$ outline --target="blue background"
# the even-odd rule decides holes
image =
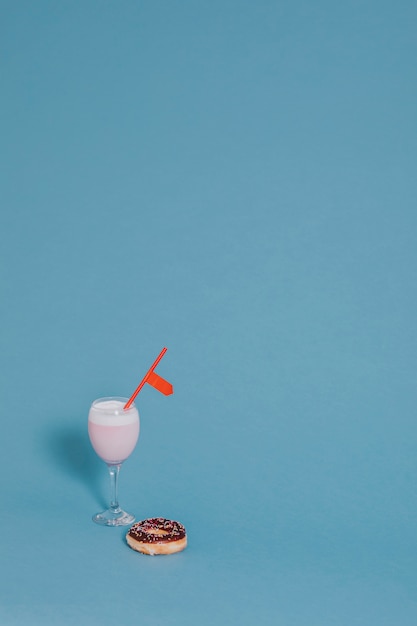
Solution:
[[[48,1],[1,1],[1,396],[2,427],[0,621],[6,625],[140,624],[154,626],[223,624],[297,626],[415,625],[417,621],[416,389],[417,385],[416,280],[416,159],[417,155],[416,4],[410,1],[241,0]],[[148,386],[140,393],[141,435],[135,452],[120,471],[120,501],[140,519],[159,515],[183,521],[190,537],[188,550],[171,557],[147,557],[132,552],[124,542],[125,530],[96,527],[90,517],[108,501],[107,469],[90,448],[86,426],[90,401],[104,395],[129,395],[164,345],[169,349],[157,371],[175,385],[175,394],[167,399]]]

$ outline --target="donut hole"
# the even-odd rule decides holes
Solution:
[[[156,529],[152,529],[152,534],[161,536],[165,536],[171,533],[168,533],[170,532],[161,528],[154,528]]]

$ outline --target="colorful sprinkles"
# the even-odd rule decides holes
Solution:
[[[181,523],[163,518],[151,518],[135,523],[130,529],[128,534],[134,539],[139,542],[148,543],[167,543],[183,539],[186,535],[185,527]]]

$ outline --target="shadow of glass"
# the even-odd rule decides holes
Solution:
[[[89,492],[94,498],[99,506],[106,508],[106,499],[102,491],[102,480],[105,475],[106,468],[102,461],[98,458],[91,446],[86,429],[73,424],[63,425],[53,428],[49,427],[46,437],[46,448],[50,459],[56,468],[74,480],[84,485]]]

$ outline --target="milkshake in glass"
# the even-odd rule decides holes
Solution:
[[[93,520],[99,524],[110,526],[129,525],[135,520],[134,516],[122,510],[119,505],[117,497],[117,490],[118,476],[121,464],[128,458],[135,448],[139,434],[140,425],[138,411],[133,403],[128,410],[123,409],[129,399],[118,397],[106,397],[94,401],[90,409],[88,420],[88,430],[91,443],[96,453],[108,466],[111,484],[111,500],[109,509],[94,516]]]

